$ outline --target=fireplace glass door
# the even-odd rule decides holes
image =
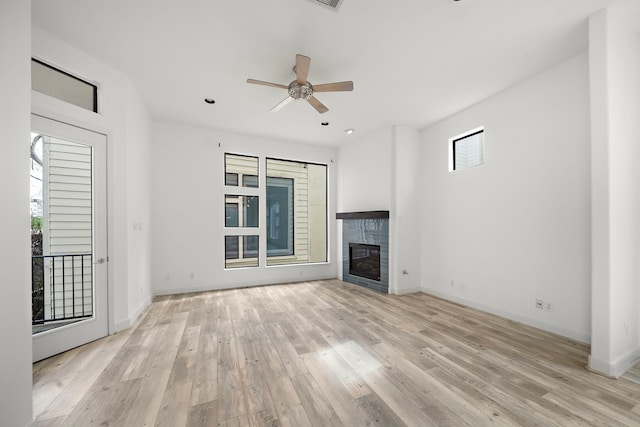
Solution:
[[[349,274],[366,278],[373,280],[380,281],[380,246],[376,245],[349,243]]]

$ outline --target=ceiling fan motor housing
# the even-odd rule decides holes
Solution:
[[[301,84],[294,80],[290,83],[288,91],[291,97],[296,100],[308,100],[313,94],[313,86],[308,82]]]

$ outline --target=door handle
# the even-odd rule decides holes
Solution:
[[[106,260],[104,259],[106,258],[100,258],[96,260],[97,261],[93,263],[94,265],[97,264],[104,264]]]

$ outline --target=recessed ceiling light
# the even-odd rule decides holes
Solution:
[[[345,132],[345,133],[349,135],[353,133],[354,131],[354,129],[348,128],[350,129],[346,129]]]
[[[328,126],[329,124],[329,122],[322,122],[321,125],[324,126]]]
[[[204,99],[205,103],[210,104],[215,104],[215,100],[211,98],[206,98]]]

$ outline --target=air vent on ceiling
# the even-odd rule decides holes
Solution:
[[[344,0],[308,0],[324,7],[332,10],[337,11],[341,5],[343,1]]]

